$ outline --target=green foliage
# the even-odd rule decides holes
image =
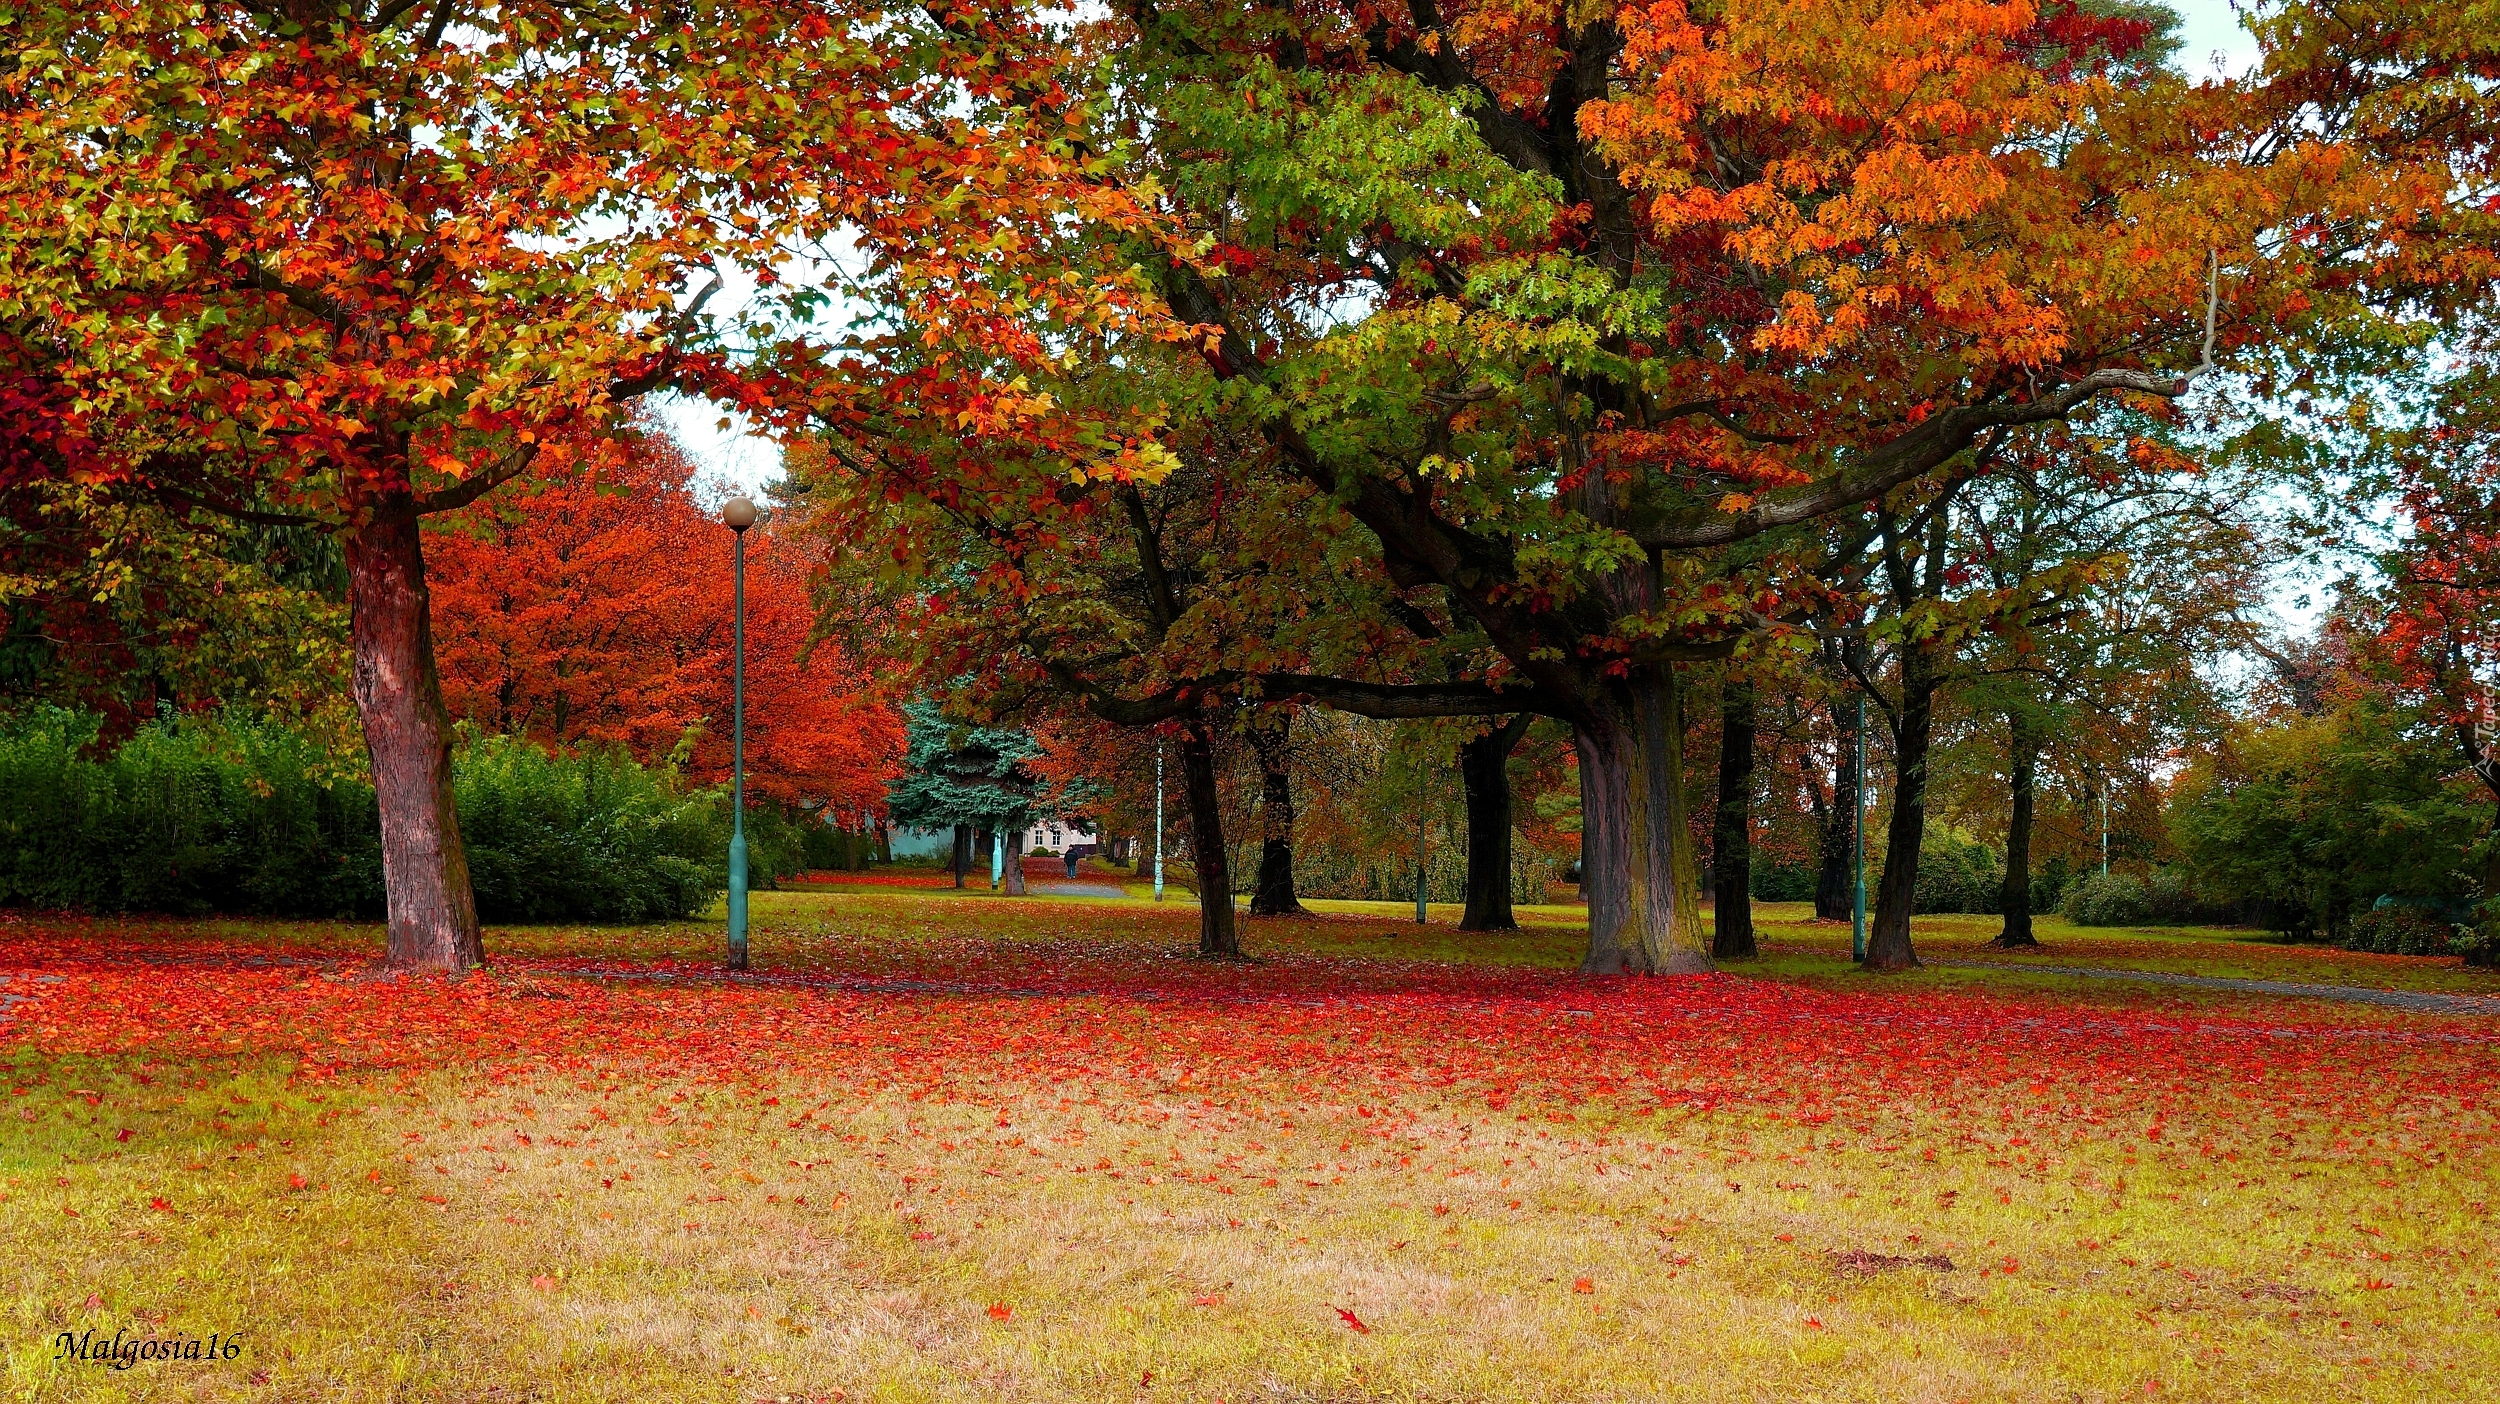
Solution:
[[[46,708],[0,735],[0,905],[83,910],[375,918],[384,910],[378,825],[372,789],[301,733],[260,721],[159,720],[108,753],[92,755],[99,719]],[[685,791],[671,772],[646,768],[619,754],[551,755],[522,740],[483,737],[465,744],[453,759],[457,810],[481,916],[490,921],[638,921],[692,916],[724,888],[729,817],[726,790]],[[750,810],[748,828],[755,871],[770,878],[802,869],[817,821],[767,805]]]
[[[221,729],[163,721],[145,726],[103,759],[85,758],[101,724],[96,717],[41,707],[0,739],[0,903],[98,911],[238,912],[291,916],[378,916],[382,909],[381,864],[371,789],[355,781],[330,776],[326,758],[294,732],[249,723]]]
[[[2346,950],[2410,956],[2445,956],[2454,952],[2458,929],[2437,912],[2417,905],[2398,903],[2378,906],[2353,918],[2341,945]]]
[[[935,702],[917,701],[903,706],[908,731],[903,773],[888,786],[887,808],[895,825],[943,829],[964,825],[997,830],[1023,828],[1034,820],[1043,782],[1029,764],[1043,755],[1043,748],[1025,731],[970,726],[949,722]]]
[[[2030,880],[2029,910],[2036,914],[2059,911],[2064,897],[2077,878],[2064,854],[2052,854],[2044,860],[2035,859]]]
[[[455,757],[456,805],[481,918],[505,922],[635,921],[689,917],[725,886],[725,804],[706,792],[687,794],[619,752],[554,756],[521,739],[491,737],[474,741]],[[796,835],[750,824],[750,849],[762,871],[789,871],[796,861]]]
[[[2077,925],[2106,927],[2157,924],[2219,923],[2232,917],[2231,905],[2208,896],[2192,882],[2189,875],[2172,868],[2159,868],[2143,876],[2120,872],[2108,874],[2088,873],[2067,887],[2055,910]]]
[[[1949,828],[1931,828],[1921,845],[1918,877],[1913,889],[1914,911],[1921,913],[1995,913],[2001,909],[2004,875],[2002,857],[1993,849],[1966,834]]]
[[[2098,874],[2094,872],[2073,884],[2065,894],[2059,908],[2060,914],[2076,925],[2098,927],[2141,925],[2151,919],[2152,906],[2144,881],[2125,873]]]
[[[1813,901],[1818,880],[1818,870],[1810,863],[1757,863],[1750,868],[1752,898],[1758,901],[1775,902]]]
[[[2172,821],[2175,838],[2204,889],[2217,898],[2258,902],[2269,926],[2296,936],[2335,935],[2354,913],[2382,894],[2397,893],[2438,901],[2463,900],[2473,893],[2472,869],[2484,842],[2491,802],[2461,770],[2453,743],[2426,728],[2408,727],[2375,700],[2363,698],[2319,716],[2248,726],[2232,737],[2219,757],[2200,763],[2182,783]]]

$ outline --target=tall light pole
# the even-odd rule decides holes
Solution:
[[[2101,834],[2100,838],[2101,874],[2105,879],[2109,872],[2108,844],[2109,830],[2108,818],[2109,798],[2109,780],[2104,776],[2101,785]]]
[[[1416,924],[1428,924],[1427,895],[1427,873],[1426,788],[1428,784],[1428,751],[1418,750],[1418,819],[1416,913]]]
[[[752,500],[739,495],[724,505],[722,520],[734,533],[733,638],[733,828],[728,855],[728,969],[741,972],[748,968],[748,849],[743,830],[743,663],[744,641],[744,535],[759,519],[759,510]]]
[[[1153,899],[1158,902],[1163,901],[1165,888],[1164,865],[1164,764],[1162,742],[1158,740],[1156,759],[1155,826],[1153,870]]]
[[[1865,696],[1861,693],[1856,700],[1856,714],[1852,768],[1854,781],[1853,850],[1854,879],[1852,925],[1852,959],[1862,963],[1867,955],[1867,911],[1864,857],[1864,822],[1867,800],[1865,766]]]

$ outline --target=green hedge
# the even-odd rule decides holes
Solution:
[[[2415,956],[2445,956],[2456,952],[2460,929],[2440,913],[2412,904],[2379,905],[2354,917],[2340,946],[2349,951]]]
[[[344,774],[304,738],[274,725],[173,720],[147,725],[110,753],[93,755],[96,719],[45,709],[0,732],[0,905],[79,910],[376,918],[384,908],[377,818],[370,786]],[[497,922],[632,921],[689,917],[724,888],[729,808],[724,790],[686,791],[672,776],[615,754],[551,755],[526,742],[494,737],[471,740],[454,755],[455,799],[481,918]],[[769,806],[749,811],[752,870],[767,880],[802,868],[812,824]]]
[[[2124,873],[2087,873],[2068,888],[2057,910],[2075,925],[2093,927],[2213,923],[2228,919],[2230,911],[2201,893],[2185,875],[2173,868],[2156,868],[2143,878]]]

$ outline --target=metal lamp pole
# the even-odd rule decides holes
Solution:
[[[1429,774],[1424,752],[1418,751],[1418,823],[1416,911],[1416,924],[1428,924],[1427,897],[1427,872],[1426,789]]]
[[[744,630],[744,535],[759,519],[758,507],[742,495],[731,499],[723,508],[723,521],[734,533],[733,638],[733,827],[728,856],[728,969],[741,972],[748,968],[748,903],[749,869],[748,847],[743,831],[743,674]]]
[[[1864,820],[1866,808],[1865,743],[1865,698],[1862,693],[1856,700],[1856,722],[1854,732],[1854,756],[1852,762],[1855,790],[1853,824],[1853,857],[1854,879],[1852,925],[1852,959],[1862,963],[1867,956],[1867,900],[1864,864]]]
[[[1153,868],[1153,899],[1158,902],[1163,901],[1165,888],[1164,865],[1164,765],[1162,744],[1159,740],[1156,757],[1155,832]]]
[[[2101,859],[2101,875],[2106,879],[2109,871],[2108,844],[2108,820],[2109,782],[2105,777],[2101,786],[2101,835],[2100,839]]]

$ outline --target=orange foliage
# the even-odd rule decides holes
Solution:
[[[701,784],[726,780],[730,761],[732,537],[690,494],[690,465],[665,439],[644,438],[597,448],[604,470],[599,480],[560,482],[467,511],[427,545],[435,642],[450,711],[490,731],[523,735],[553,746],[621,746],[647,763],[665,758],[697,728],[685,769]],[[750,533],[748,554],[747,755],[751,787],[781,801],[827,801],[851,810],[881,805],[885,782],[898,769],[903,733],[898,714],[876,695],[868,672],[832,642],[811,645],[810,563],[800,546],[764,529]]]

